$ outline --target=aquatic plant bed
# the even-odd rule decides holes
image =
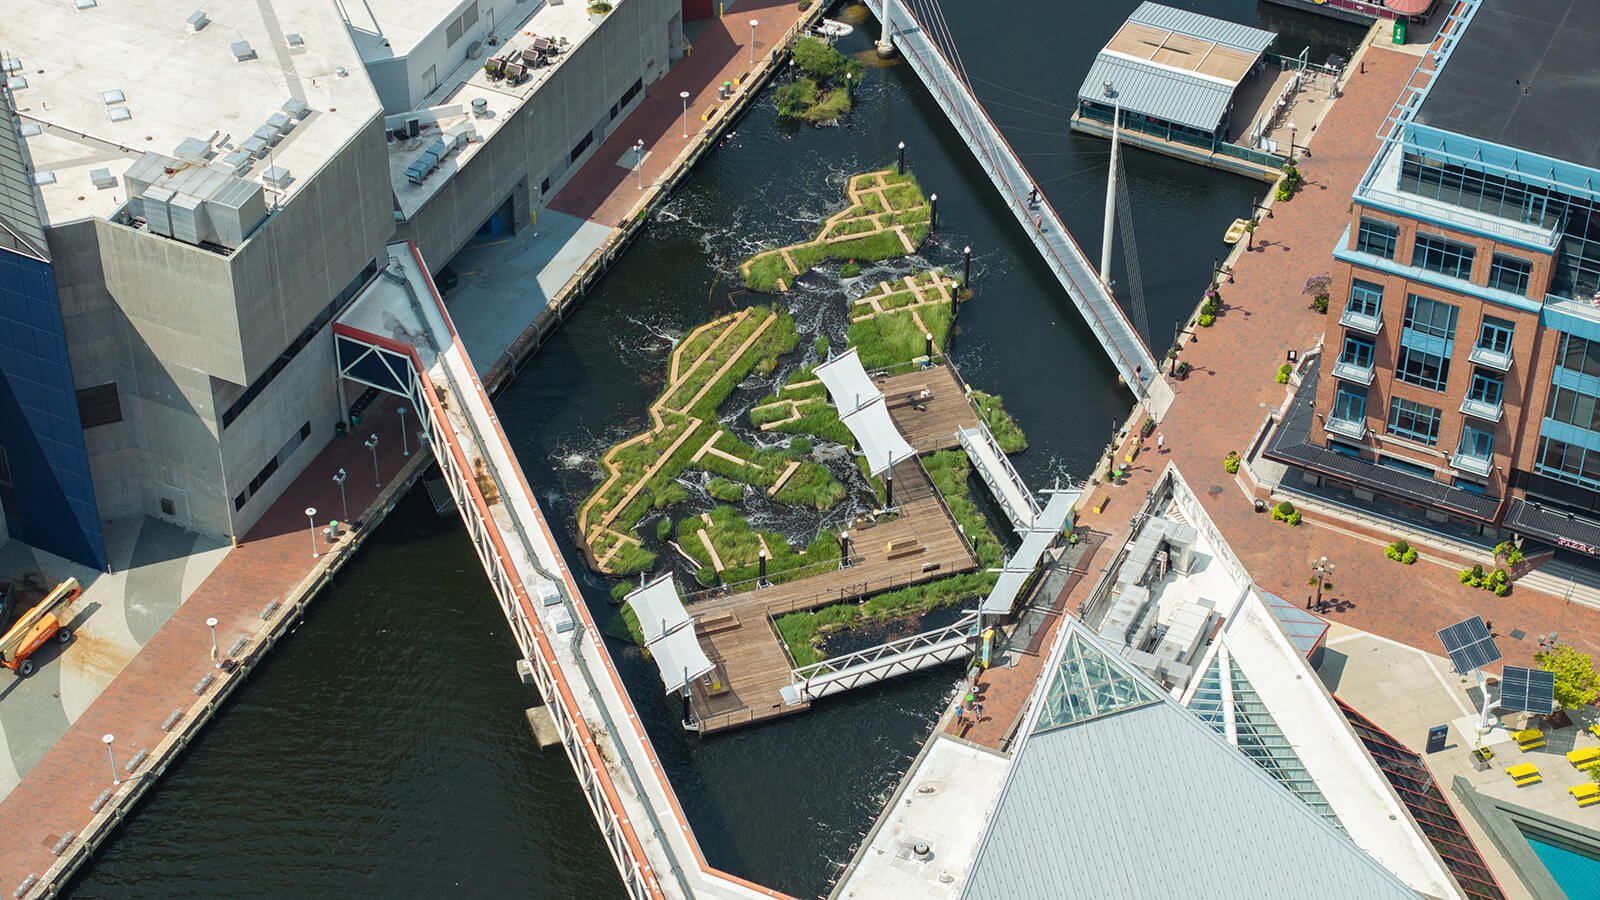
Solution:
[[[600,459],[605,478],[578,509],[578,525],[592,564],[598,571],[618,575],[645,570],[655,563],[655,554],[643,547],[635,528],[652,510],[663,509],[686,500],[689,494],[677,480],[686,469],[697,468],[728,480],[771,490],[776,501],[829,508],[845,496],[846,490],[822,465],[751,447],[720,428],[716,412],[738,383],[753,371],[770,372],[781,355],[793,349],[799,340],[793,320],[786,310],[752,307],[707,323],[688,335],[671,355],[668,384],[649,410],[651,428],[610,448]]]
[[[881,170],[851,176],[847,186],[848,208],[827,218],[813,240],[757,253],[739,264],[741,274],[750,289],[764,292],[785,291],[795,277],[828,260],[878,261],[913,254],[929,232],[930,206],[912,174],[898,175],[892,170]]]
[[[936,269],[892,282],[881,282],[875,290],[856,300],[852,306],[847,342],[858,351],[863,367],[869,370],[891,368],[927,357],[927,335],[932,335],[935,354],[941,354],[947,344],[954,315],[954,293],[958,288],[957,282]]]
[[[973,389],[970,395],[973,404],[981,418],[994,436],[1002,452],[1009,454],[1019,453],[1027,449],[1028,445],[1025,435],[1014,419],[1002,406],[1002,397]]]
[[[759,575],[759,553],[764,549],[768,554],[767,581],[774,585],[837,568],[840,555],[838,538],[830,531],[821,532],[807,547],[794,548],[778,533],[757,530],[731,506],[719,505],[706,514],[679,521],[677,531],[677,540],[682,549],[700,564],[696,579],[706,587],[720,583],[754,589]]]

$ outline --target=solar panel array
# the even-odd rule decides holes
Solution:
[[[1554,711],[1554,677],[1552,672],[1515,666],[1506,666],[1503,671],[1499,705],[1502,709],[1525,711],[1541,714],[1548,714]]]
[[[1502,654],[1494,642],[1481,615],[1473,617],[1440,630],[1438,634],[1457,672],[1464,674],[1481,668],[1502,658]]]

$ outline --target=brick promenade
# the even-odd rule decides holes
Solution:
[[[65,833],[82,833],[92,816],[90,806],[102,791],[111,787],[111,765],[101,736],[111,733],[122,791],[130,787],[127,765],[141,750],[151,750],[166,736],[160,725],[177,709],[188,711],[198,699],[193,687],[212,669],[207,618],[216,616],[219,651],[224,655],[241,634],[254,635],[265,627],[261,614],[272,600],[283,601],[318,566],[328,565],[333,556],[319,534],[320,558],[314,559],[305,507],[315,506],[319,526],[343,515],[338,487],[330,478],[340,466],[349,473],[345,487],[352,516],[363,517],[376,498],[393,486],[407,460],[402,456],[400,424],[387,397],[369,407],[362,424],[350,435],[329,444],[255,526],[39,762],[0,803],[0,816],[9,824],[0,831],[0,888],[10,895],[30,874],[42,877],[56,859],[51,849]],[[363,441],[371,432],[380,435],[378,464],[386,489],[375,488],[373,458]],[[416,416],[406,418],[412,457],[419,458]],[[146,777],[151,765],[145,761],[133,774]]]
[[[1283,404],[1286,390],[1273,379],[1289,348],[1305,353],[1325,333],[1338,334],[1337,313],[1316,314],[1301,293],[1305,278],[1331,268],[1331,253],[1349,220],[1350,197],[1378,148],[1376,132],[1417,63],[1417,57],[1375,46],[1366,51],[1364,72],[1353,67],[1343,94],[1311,139],[1312,156],[1299,164],[1306,183],[1290,202],[1273,205],[1274,218],[1260,222],[1252,252],[1242,253],[1234,266],[1234,283],[1219,286],[1227,308],[1213,328],[1198,328],[1198,342],[1187,344],[1180,358],[1193,368],[1187,380],[1172,383],[1176,397],[1158,431],[1165,436],[1165,452],[1157,454],[1153,434],[1123,483],[1093,487],[1095,502],[1108,491],[1112,499],[1102,515],[1083,509],[1078,523],[1113,535],[1068,603],[1073,610],[1127,536],[1128,523],[1168,462],[1175,462],[1234,551],[1259,585],[1296,603],[1306,600],[1312,562],[1324,555],[1337,566],[1325,596],[1336,603],[1326,618],[1433,653],[1441,653],[1436,630],[1475,613],[1491,622],[1508,664],[1531,665],[1539,633],[1554,631],[1578,650],[1600,656],[1600,611],[1519,586],[1505,599],[1458,583],[1456,561],[1424,558],[1409,568],[1385,559],[1382,542],[1351,535],[1339,522],[1324,522],[1310,512],[1296,529],[1254,511],[1251,499],[1221,465],[1228,450],[1242,451],[1270,410]],[[981,680],[986,720],[963,729],[948,723],[950,733],[993,747],[1006,736],[1037,676],[1037,665],[993,670]],[[1210,273],[1195,273],[1196,303]],[[1509,636],[1514,628],[1526,633],[1520,641]]]
[[[717,86],[751,73],[750,20],[757,20],[754,57],[758,66],[774,52],[783,36],[804,15],[793,0],[742,0],[727,3],[726,16],[700,23],[702,30],[692,40],[692,53],[673,64],[665,76],[647,89],[647,97],[618,127],[548,205],[555,210],[612,227],[624,222],[648,191],[640,188],[630,149],[641,138],[645,143],[644,178],[646,189],[663,178],[679,156],[696,138],[699,132],[720,123],[721,116],[711,122],[702,122],[700,116],[716,104]],[[685,138],[682,91],[689,91],[687,134]],[[625,155],[630,167],[616,165]]]

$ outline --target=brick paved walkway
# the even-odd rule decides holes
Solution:
[[[1290,202],[1279,204],[1256,232],[1255,251],[1243,253],[1234,268],[1235,282],[1219,287],[1228,307],[1214,328],[1198,328],[1199,338],[1181,356],[1194,369],[1187,380],[1174,383],[1176,399],[1161,427],[1167,453],[1155,454],[1153,435],[1125,484],[1112,487],[1113,500],[1102,516],[1086,515],[1083,523],[1124,535],[1127,521],[1168,460],[1175,461],[1238,556],[1260,585],[1297,603],[1306,599],[1311,561],[1325,555],[1337,566],[1330,593],[1338,605],[1328,618],[1437,653],[1436,629],[1477,613],[1493,624],[1509,664],[1530,664],[1539,632],[1555,631],[1581,651],[1600,654],[1600,611],[1523,588],[1502,599],[1457,583],[1458,565],[1426,559],[1409,568],[1384,559],[1381,544],[1323,527],[1311,516],[1296,530],[1254,512],[1249,499],[1222,466],[1224,454],[1244,446],[1271,408],[1282,405],[1286,393],[1272,378],[1288,349],[1311,349],[1323,332],[1338,333],[1336,317],[1314,313],[1300,291],[1306,277],[1329,270],[1332,250],[1349,220],[1350,196],[1377,148],[1376,130],[1416,63],[1416,57],[1375,46],[1366,53],[1364,72],[1351,74],[1343,96],[1311,139],[1312,157],[1300,163],[1307,184]],[[1208,273],[1199,272],[1194,281],[1197,295],[1205,286]],[[1521,642],[1508,636],[1513,628],[1527,633]]]
[[[207,617],[216,617],[218,648],[224,655],[239,636],[265,627],[260,614],[272,600],[281,600],[318,565],[326,565],[331,557],[319,536],[323,556],[313,560],[306,506],[317,507],[319,525],[342,515],[339,490],[330,477],[341,466],[350,474],[345,485],[351,514],[361,517],[381,492],[374,484],[373,457],[363,444],[367,434],[380,435],[378,465],[386,487],[401,473],[404,462],[399,421],[386,397],[371,406],[356,432],[327,446],[234,549],[0,805],[7,827],[0,829],[0,889],[10,893],[30,874],[42,876],[56,859],[50,850],[65,833],[80,833],[91,817],[90,805],[111,783],[110,763],[101,736],[112,733],[119,777],[128,785],[127,765],[140,750],[151,750],[165,735],[159,726],[176,709],[188,710],[197,698],[193,688],[212,668]],[[419,453],[414,415],[406,419],[413,457]],[[147,762],[136,771],[142,775],[150,768]]]
[[[553,209],[612,227],[626,220],[645,193],[634,170],[617,165],[634,143],[641,139],[645,142],[644,179],[647,187],[658,180],[702,129],[713,127],[699,117],[714,105],[718,86],[750,73],[750,19],[757,19],[755,59],[758,66],[773,53],[779,40],[804,15],[793,0],[740,0],[729,3],[724,17],[707,20],[699,34],[691,38],[692,53],[674,63],[662,79],[648,88],[646,98],[618,127],[548,205]],[[688,91],[688,137],[684,138],[682,91]]]

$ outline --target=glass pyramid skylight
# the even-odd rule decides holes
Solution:
[[[1034,730],[1037,733],[1075,724],[1090,719],[1157,702],[1158,695],[1123,667],[1123,662],[1107,655],[1074,630],[1068,637],[1059,665],[1051,677]]]

